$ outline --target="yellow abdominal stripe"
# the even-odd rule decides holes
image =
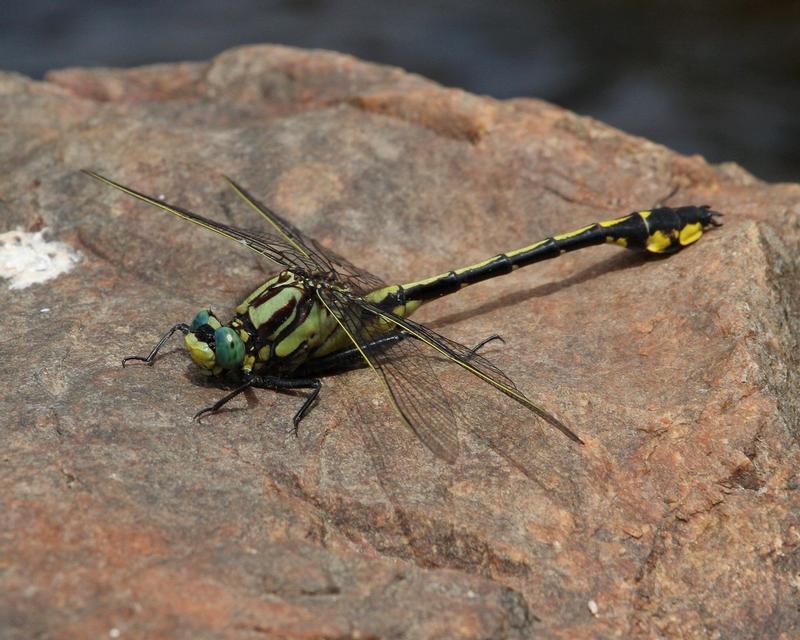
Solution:
[[[395,293],[401,288],[397,285],[390,285],[371,292],[364,296],[366,300],[375,304],[379,304],[390,295]],[[413,286],[423,284],[427,284],[435,281],[441,276],[435,276],[425,280],[419,281],[406,286]]]
[[[568,239],[581,234],[591,229],[595,225],[588,225],[581,228],[570,232],[554,236],[553,235],[554,240],[559,241]]]
[[[550,242],[550,238],[545,238],[545,239],[538,241],[534,244],[511,251],[506,252],[505,255],[509,258],[513,258],[521,254],[526,253]],[[496,258],[491,258],[491,259],[474,266],[480,267]],[[464,269],[457,270],[456,273],[460,273],[464,271],[467,271],[473,267],[468,267]],[[519,268],[515,264],[512,268],[513,269]]]
[[[621,223],[629,220],[633,216],[631,214],[618,218],[599,222],[598,225],[605,228],[615,226]]]
[[[647,240],[646,247],[647,251],[655,253],[661,253],[670,248],[673,242],[672,238],[663,232],[664,231],[657,230],[650,235]]]
[[[366,300],[374,304],[379,305],[385,301],[387,297],[400,291],[400,285],[391,285],[368,293],[365,297]],[[416,300],[406,300],[405,304],[396,306],[392,308],[392,313],[402,317],[406,317],[410,315],[420,307],[423,302]],[[409,288],[437,282],[437,281],[450,274],[446,273],[429,278],[404,285],[405,287]],[[378,320],[377,325],[385,328],[381,330],[393,329],[394,325],[382,320]],[[455,272],[464,271],[470,268]]]
[[[700,222],[688,224],[681,229],[679,235],[679,241],[682,246],[686,246],[695,242],[703,235],[703,227]]]

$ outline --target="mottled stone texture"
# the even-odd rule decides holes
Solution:
[[[0,229],[45,227],[84,255],[71,274],[16,292],[2,285],[0,439],[0,637],[299,638],[715,638],[800,638],[800,401],[798,397],[798,260],[800,186],[763,184],[735,165],[712,166],[536,100],[497,101],[446,88],[407,73],[331,53],[260,46],[232,50],[205,64],[166,65],[130,70],[62,70],[39,83],[13,74],[0,75]],[[154,366],[119,367],[122,356],[146,352],[167,327],[208,304],[227,313],[271,268],[231,243],[119,195],[77,173],[83,166],[224,221],[258,225],[219,177],[229,173],[321,242],[389,280],[418,279],[594,220],[657,204],[708,203],[726,214],[725,226],[670,259],[649,259],[609,246],[572,254],[469,289],[424,309],[419,318],[466,344],[497,331],[507,339],[486,352],[530,394],[584,437],[583,447],[538,428],[485,385],[450,372],[443,378],[472,422],[517,438],[521,461],[537,471],[533,481],[469,433],[462,433],[462,455],[454,466],[438,461],[398,424],[369,370],[331,378],[296,439],[284,431],[301,397],[256,391],[200,424],[189,417],[221,395],[221,389],[199,382],[177,341]],[[387,444],[381,461],[366,446],[357,409],[367,402]]]

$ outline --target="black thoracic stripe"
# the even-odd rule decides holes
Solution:
[[[257,332],[260,337],[266,339],[274,333],[290,316],[295,309],[297,302],[294,298],[289,298],[286,304],[279,308],[271,315],[269,319],[258,327]]]
[[[288,286],[295,286],[293,285],[283,285],[287,278],[279,277],[278,281],[268,287],[249,303],[249,307],[256,307],[270,300],[284,290]]]
[[[615,220],[591,224],[574,232],[550,237],[532,245],[504,254],[500,254],[484,262],[462,269],[444,273],[439,276],[401,287],[403,301],[428,301],[454,292],[466,286],[508,273],[514,269],[559,256],[564,253],[610,242],[619,244],[633,250],[645,250],[652,235],[657,231],[674,238],[687,224],[716,225],[713,216],[718,214],[705,207],[688,206],[677,208],[662,207],[645,212],[635,212]],[[676,240],[661,250],[665,253],[681,249],[681,245]]]
[[[296,312],[293,319],[272,341],[270,356],[271,359],[275,357],[275,351],[281,342],[306,320],[316,300],[315,295],[307,289],[297,304]],[[283,360],[291,359],[293,355],[302,349],[306,348],[306,342],[300,342],[298,346],[292,353],[282,356]]]
[[[235,329],[245,331],[249,335],[251,339],[248,343],[248,347],[252,347],[253,343],[252,338],[258,333],[254,327],[252,322],[247,314],[243,315],[237,315],[232,325]],[[235,321],[236,326],[233,325]]]

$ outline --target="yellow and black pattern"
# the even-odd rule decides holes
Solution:
[[[485,261],[395,288],[397,304],[423,302],[447,295],[475,283],[509,273],[519,268],[545,260],[555,258],[567,252],[606,243],[611,243],[633,250],[662,254],[673,253],[697,241],[708,227],[722,224],[716,219],[720,214],[705,206],[687,206],[678,208],[665,207],[635,212],[620,218],[594,223],[570,232],[546,238],[531,245],[495,256]]]
[[[249,387],[312,390],[293,419],[295,428],[314,402],[321,388],[320,376],[361,363],[376,371],[403,421],[435,455],[452,462],[458,454],[457,423],[447,393],[431,366],[432,358],[441,358],[467,371],[513,399],[578,443],[580,438],[555,417],[529,399],[506,374],[476,351],[493,336],[471,349],[407,319],[422,304],[470,285],[573,250],[606,243],[659,254],[671,253],[696,242],[708,227],[719,225],[718,214],[706,206],[653,209],[594,224],[492,257],[485,261],[405,285],[389,285],[317,243],[248,194],[242,187],[229,180],[235,192],[270,224],[267,230],[256,232],[225,225],[130,189],[88,170],[86,174],[137,199],[235,241],[278,265],[281,270],[246,297],[231,320],[223,325],[210,309],[201,310],[190,324],[176,323],[146,356],[131,356],[122,361],[138,360],[151,363],[165,342],[179,330],[195,363],[208,376],[237,375],[242,384],[196,416],[215,411]],[[493,443],[495,449],[502,454],[502,445]]]

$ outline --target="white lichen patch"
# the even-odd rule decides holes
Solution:
[[[0,234],[0,277],[9,279],[9,289],[23,289],[34,284],[40,284],[70,271],[80,259],[80,253],[64,243],[47,239],[45,230],[34,232],[15,230]]]

